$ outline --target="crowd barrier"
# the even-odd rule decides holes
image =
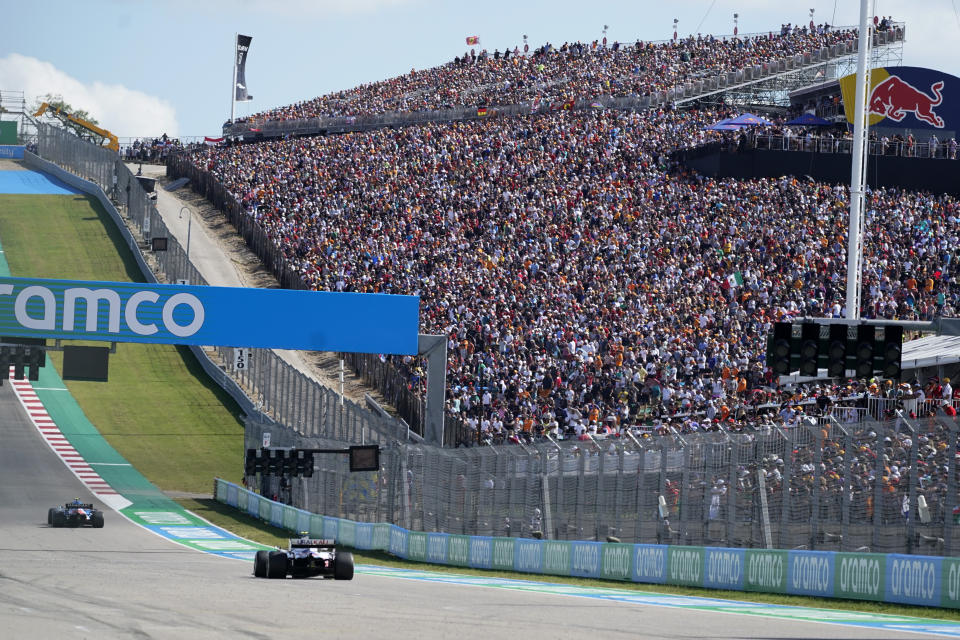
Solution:
[[[242,487],[218,478],[215,482],[215,500],[290,532],[308,532],[310,536],[335,539],[338,544],[358,549],[382,551],[410,561],[493,570],[742,591],[852,599],[958,609],[960,605],[960,559],[912,555],[790,550],[741,549],[647,544],[630,544],[460,535],[411,531],[387,523],[366,523],[315,514],[265,498]]]

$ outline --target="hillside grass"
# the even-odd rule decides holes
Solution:
[[[67,381],[66,385],[90,420],[112,446],[160,489],[210,494],[213,476],[241,480],[244,430],[239,405],[204,373],[189,348],[176,346],[120,343],[109,361],[109,383]],[[7,195],[0,197],[0,240],[13,277],[144,282],[124,239],[98,201],[82,196]],[[62,355],[54,351],[49,359],[61,373]]]

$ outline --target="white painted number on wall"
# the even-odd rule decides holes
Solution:
[[[251,350],[248,348],[234,348],[234,370],[241,371],[246,370],[250,368],[250,364]]]

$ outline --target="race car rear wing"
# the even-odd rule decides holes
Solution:
[[[335,546],[335,540],[331,539],[319,539],[297,538],[295,539],[289,539],[289,546],[292,548],[303,548],[326,547],[331,547]]]
[[[77,508],[86,509],[93,509],[94,505],[91,503],[73,504],[75,503],[66,503],[64,506],[65,509]]]

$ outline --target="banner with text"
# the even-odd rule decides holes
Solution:
[[[419,297],[413,296],[133,283],[0,278],[0,336],[213,346],[236,346],[364,353],[416,354],[418,350],[419,320]]]

